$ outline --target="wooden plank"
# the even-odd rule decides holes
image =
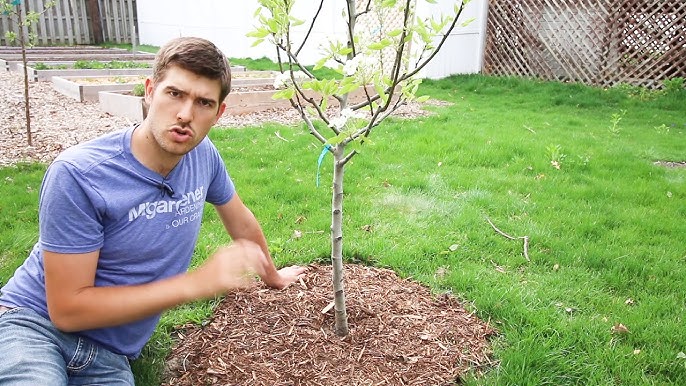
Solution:
[[[119,2],[116,0],[112,0],[112,7],[111,7],[113,14],[113,18],[114,30],[115,40],[118,44],[122,42],[121,35],[120,23],[119,8]]]
[[[81,44],[82,41],[81,30],[80,10],[78,8],[78,3],[74,0],[68,0],[71,17],[68,18],[67,21],[72,27],[73,35],[73,41],[77,44]]]
[[[56,3],[55,7],[58,31],[58,37],[57,41],[63,44],[67,42],[66,35],[65,37],[64,19],[62,15],[62,10],[65,2],[61,1]]]
[[[134,7],[134,0],[126,0],[128,8],[128,25],[130,25],[130,33],[129,35],[131,40],[130,42],[134,48],[137,47],[138,41],[138,33],[137,33],[135,16]]]
[[[6,15],[2,13],[0,13],[0,30],[4,31],[8,31],[12,30],[11,27],[11,23],[8,15]],[[6,46],[10,44],[7,41],[4,33],[3,33],[1,34],[0,35],[0,43]],[[0,68],[1,71],[3,69],[1,68]]]
[[[58,21],[56,11],[57,4],[49,9],[44,15],[44,16],[47,21],[49,38],[48,40],[48,44],[56,44],[56,38],[57,34],[56,30]]]
[[[88,17],[86,4],[85,0],[78,0],[78,5],[80,17],[80,23],[82,34],[82,40],[83,44],[92,44],[92,41],[88,21]]]
[[[44,45],[49,44],[49,33],[47,29],[46,16],[47,9],[46,11],[42,5],[36,12],[42,12],[41,16],[36,27],[37,35],[37,44]]]
[[[111,0],[101,0],[101,5],[105,7],[101,7],[101,12],[104,8],[104,15],[106,22],[106,32],[105,41],[110,42],[114,41],[114,36],[111,15],[112,15],[111,4]]]
[[[121,40],[125,43],[128,42],[129,30],[129,23],[128,23],[125,0],[117,0],[117,4],[119,8],[119,20]]]

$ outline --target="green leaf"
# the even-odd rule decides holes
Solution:
[[[316,62],[313,68],[315,70],[317,70],[323,67],[324,67],[325,63],[328,61],[329,57],[325,57],[323,58],[322,58]]]
[[[17,36],[15,32],[11,31],[6,31],[5,34],[6,39],[11,42],[15,42],[17,38]]]
[[[337,91],[338,87],[336,80],[332,79],[331,79],[327,81],[326,82],[324,92],[327,95],[332,95]]]
[[[375,91],[376,91],[383,102],[385,104],[386,104],[388,99],[388,95],[385,92],[384,87],[381,83],[379,79],[377,77],[374,82]]]
[[[314,81],[311,80],[309,81],[304,82],[299,86],[303,89],[313,89],[314,85]]]
[[[432,18],[430,21],[433,31],[439,32],[442,28],[441,25]]]
[[[396,29],[389,32],[386,34],[390,37],[395,37],[400,35],[403,31],[403,29],[401,28],[397,29]]]
[[[387,47],[392,43],[389,39],[385,38],[378,42],[372,43],[368,46],[369,49],[374,50],[381,50]]]
[[[296,90],[292,89],[286,89],[278,91],[272,95],[272,99],[276,100],[279,99],[291,99],[294,95]]]
[[[257,30],[251,31],[246,34],[247,37],[252,37],[260,39],[262,39],[266,37],[270,34],[270,31],[264,28],[258,28]]]
[[[393,7],[396,5],[397,1],[398,0],[385,0],[381,3],[381,7]]]
[[[327,139],[327,143],[332,145],[336,145],[340,143],[345,139],[347,135],[345,132],[341,132],[341,133],[334,137]]]
[[[342,82],[339,86],[338,94],[344,95],[349,93],[355,90],[360,87],[360,83],[356,82],[348,82],[346,83]]]
[[[420,103],[426,102],[430,97],[431,96],[425,95],[423,96],[421,96],[416,99],[417,102]]]
[[[476,18],[472,17],[461,24],[462,27],[466,27],[467,26],[476,20]]]
[[[268,19],[267,26],[269,27],[269,31],[272,33],[276,33],[279,32],[279,27],[277,21],[274,19],[270,19],[269,21]]]
[[[262,43],[266,39],[258,39],[254,41],[251,47],[254,47]]]
[[[381,42],[377,42],[375,43],[371,43],[368,47],[369,49],[374,50],[381,50],[385,47]]]
[[[305,23],[305,21],[303,20],[298,19],[292,16],[289,17],[289,18],[291,21],[291,26],[297,26],[301,25]]]

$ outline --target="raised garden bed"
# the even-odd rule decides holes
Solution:
[[[52,79],[53,86],[56,90],[64,95],[81,102],[86,101],[98,101],[100,91],[132,91],[136,84],[144,83],[146,76],[139,75],[137,76],[116,76],[112,77],[92,76],[69,77],[53,76]]]
[[[115,62],[128,67],[114,68],[75,68],[75,64],[79,63],[78,61],[44,62],[29,63],[27,66],[29,81],[50,81],[53,76],[60,76],[64,77],[73,76],[114,76],[137,75],[150,75],[152,72],[153,61],[146,60],[144,61],[137,61]],[[245,67],[239,66],[230,68],[234,75],[245,71]],[[24,67],[22,63],[17,63],[17,71],[22,72]],[[105,65],[109,65],[114,62],[96,62]]]
[[[270,86],[274,84],[274,81],[278,72],[270,71],[242,71],[234,72],[232,67],[232,75],[231,84],[232,88],[240,87],[261,86]]]
[[[120,61],[129,61],[150,60],[154,60],[154,54],[144,53],[138,53],[134,54],[130,52],[119,54],[108,53],[94,54],[83,54],[76,52],[69,52],[67,53],[41,54],[27,54],[27,62],[57,62],[87,60],[100,61],[107,62],[115,60]],[[22,63],[22,59],[21,54],[2,54],[0,57],[0,69],[12,71],[16,71],[18,67],[17,64]]]
[[[272,85],[235,87],[227,97],[225,101],[227,105],[225,114],[241,115],[270,110],[286,109],[291,108],[290,101],[282,99],[273,99],[273,95],[277,92]],[[143,103],[143,97],[132,96],[131,93],[106,91],[99,92],[101,110],[112,115],[125,117],[135,122],[139,122],[144,118]],[[362,101],[364,97],[363,88],[359,89],[350,93],[348,99],[350,103],[356,103]],[[338,102],[332,97],[328,103],[332,106],[336,106]],[[320,97],[312,92],[307,95],[318,99]]]
[[[292,108],[289,100],[281,99],[273,99],[273,95],[280,90],[276,90],[271,86],[241,88],[231,92],[227,97],[226,102],[227,106],[226,113],[234,115],[240,115],[267,110]],[[362,86],[356,90],[348,94],[348,103],[357,103],[362,101],[365,96]],[[317,100],[322,99],[320,95],[307,89],[305,92],[306,96]],[[338,101],[332,97],[329,100],[329,106],[338,106]],[[375,91],[371,90],[368,92],[372,93]]]
[[[103,68],[91,69],[61,68],[38,69],[31,65],[27,66],[29,81],[50,81],[53,76],[69,77],[82,76],[110,76],[147,75],[151,74],[152,70],[150,67],[126,68]],[[17,71],[19,72],[23,71],[23,63],[17,63]],[[145,61],[137,63],[150,64],[153,62]],[[54,65],[59,67],[59,64]],[[71,62],[72,64],[76,62]]]
[[[147,114],[147,109],[144,103],[144,98],[141,96],[134,96],[131,91],[122,91],[118,92],[114,91],[100,91],[98,94],[99,106],[102,111],[112,115],[126,118],[134,122],[141,122]]]

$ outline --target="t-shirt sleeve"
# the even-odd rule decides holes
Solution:
[[[74,167],[68,163],[57,161],[50,166],[44,178],[40,193],[39,214],[39,222],[41,247],[46,250],[59,253],[85,253],[97,250],[102,247],[104,240],[102,220],[98,210],[100,198],[82,174]]]
[[[207,194],[206,201],[215,205],[222,205],[229,201],[233,196],[235,192],[235,186],[229,175],[223,160],[217,149],[212,142],[208,140],[209,145],[208,147],[210,171],[212,178]]]

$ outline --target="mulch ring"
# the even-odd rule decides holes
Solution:
[[[326,307],[332,302],[331,266],[313,265],[304,280],[281,291],[270,290],[260,283],[249,289],[232,292],[218,305],[210,322],[203,327],[189,325],[179,328],[174,334],[177,340],[167,361],[165,385],[422,385],[451,385],[468,373],[478,374],[495,365],[491,358],[489,339],[496,331],[464,308],[455,297],[445,294],[436,296],[426,287],[410,280],[401,279],[391,270],[348,264],[345,268],[346,299],[350,334],[342,339],[333,333],[333,310]]]

